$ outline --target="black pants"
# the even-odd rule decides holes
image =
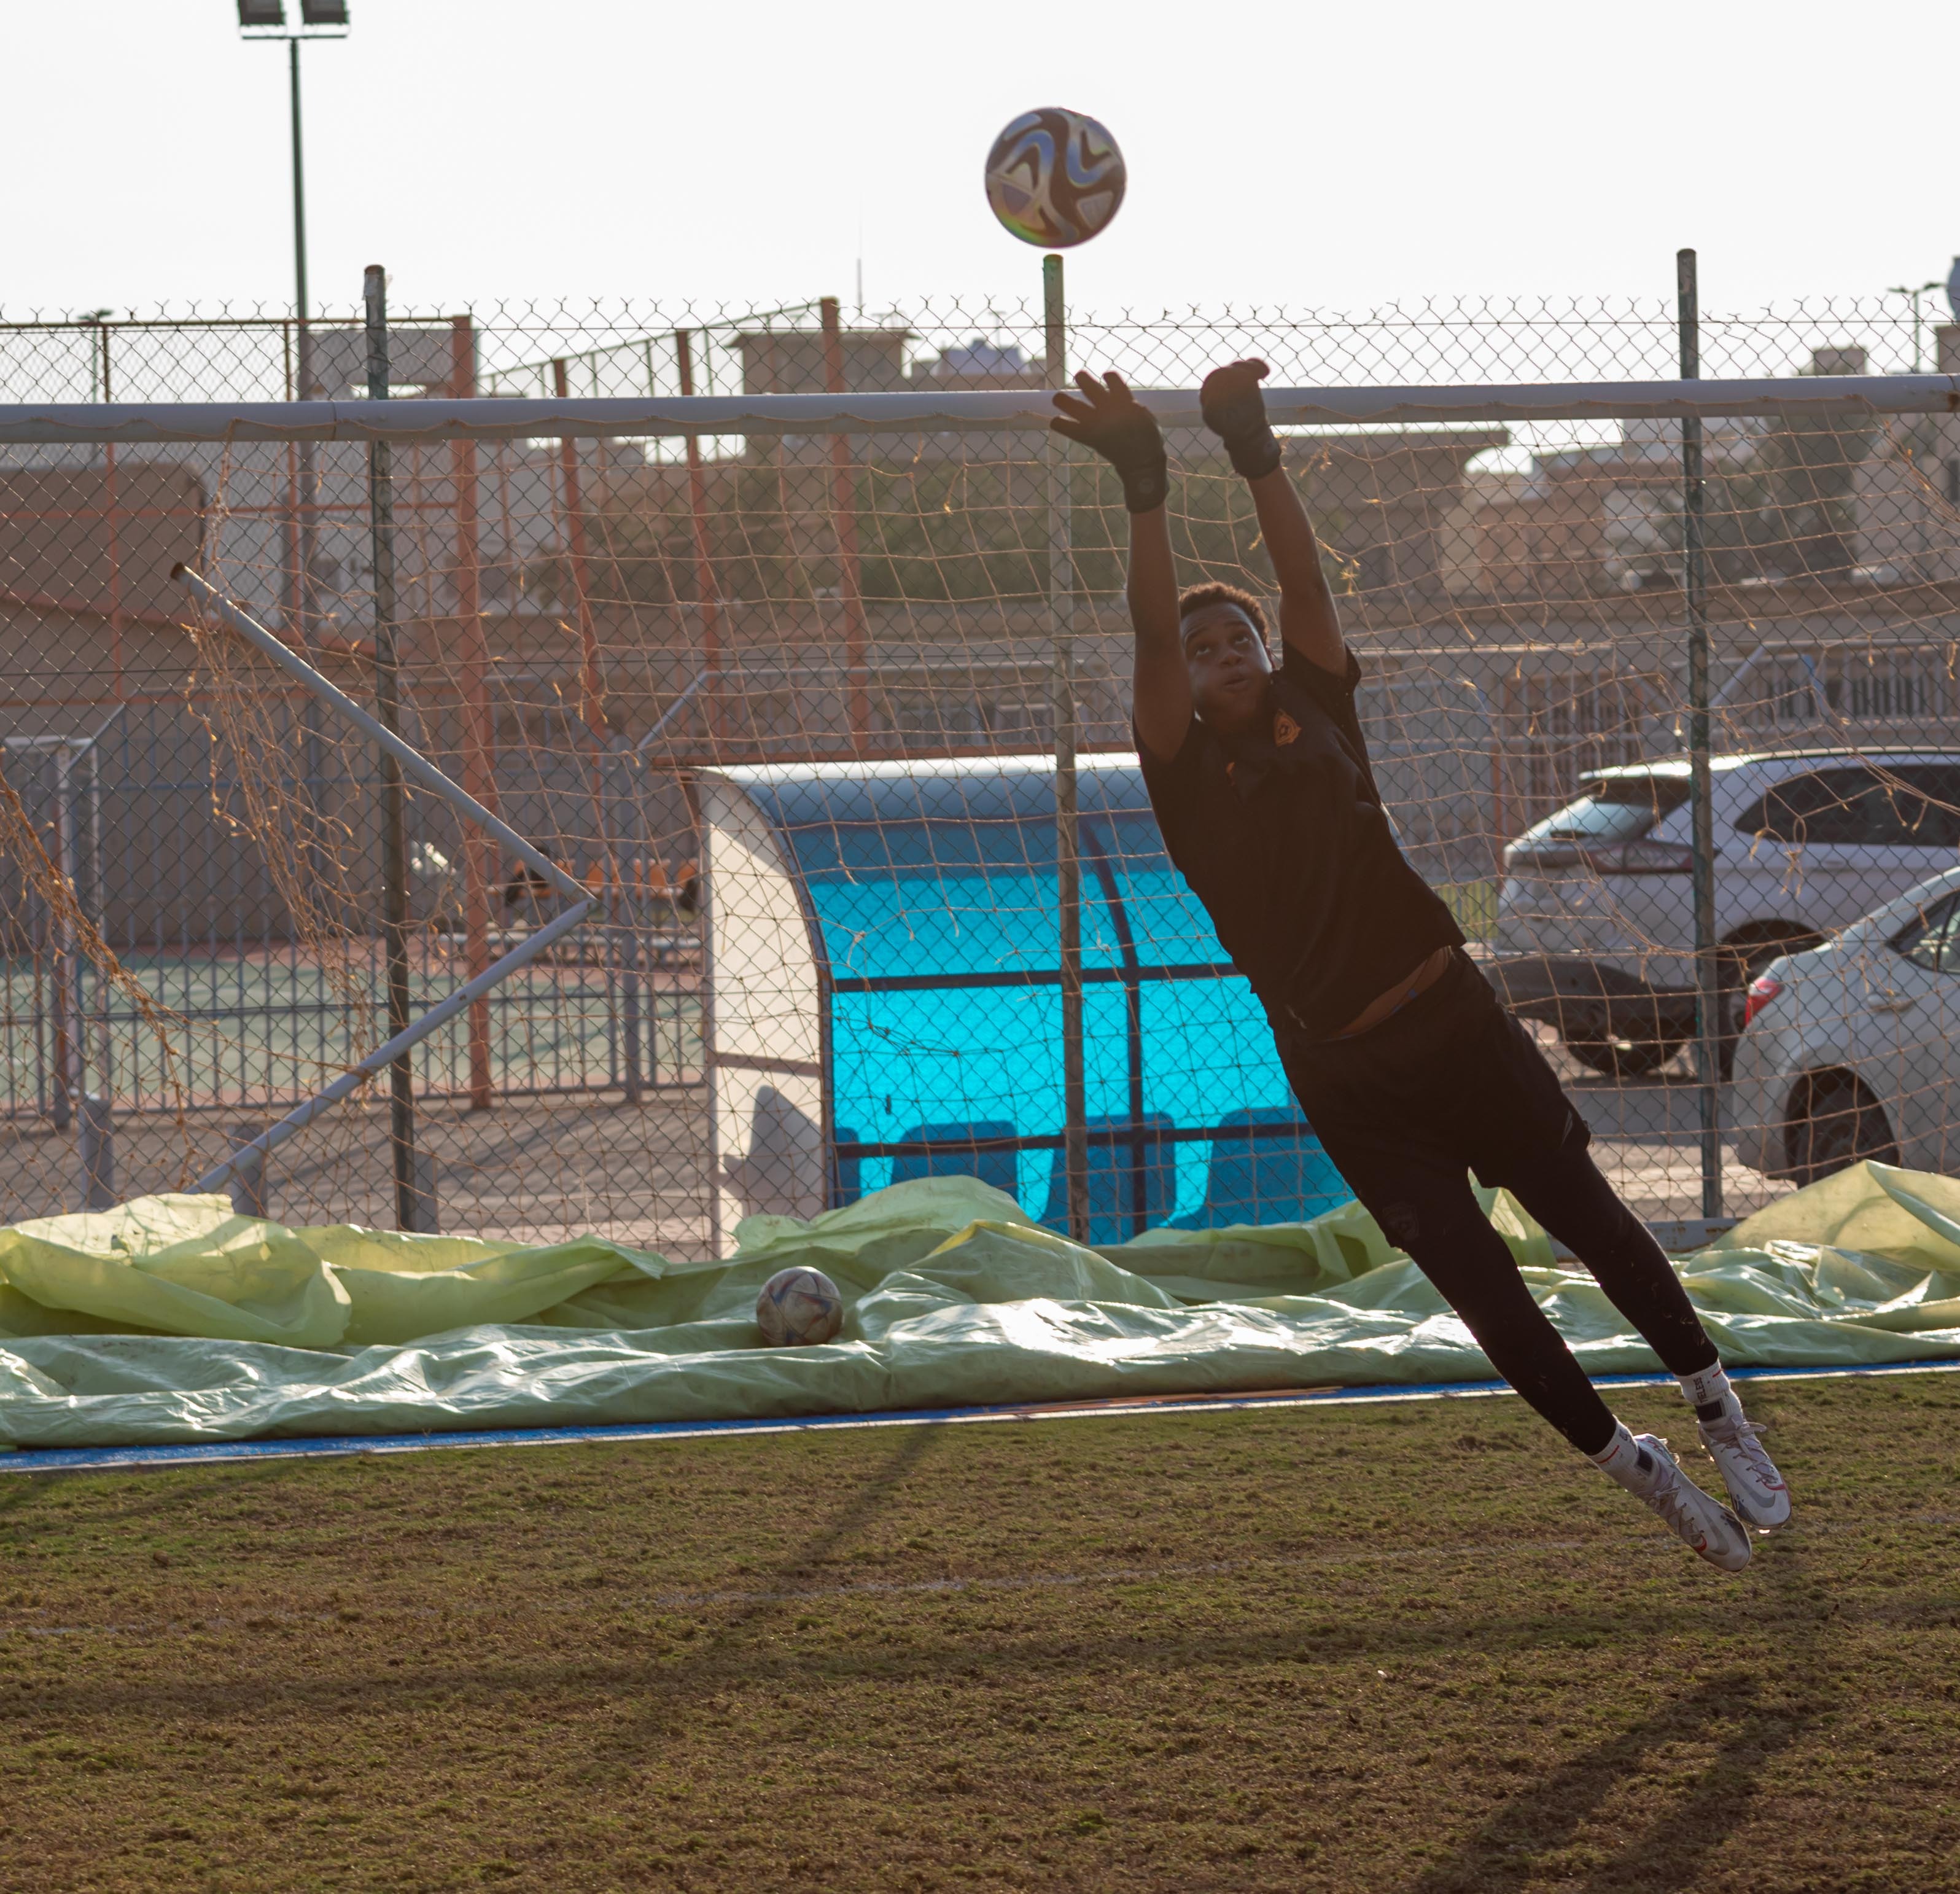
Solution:
[[[1665,1255],[1643,1224],[1618,1200],[1589,1156],[1589,1133],[1527,1030],[1503,1010],[1476,966],[1459,949],[1437,982],[1379,1025],[1350,1040],[1311,1041],[1276,1020],[1275,1036],[1293,1090],[1330,1157],[1390,1240],[1408,1252],[1468,1327],[1498,1373],[1581,1451],[1599,1453],[1612,1440],[1614,1418],[1572,1354],[1531,1296],[1508,1247],[1481,1211],[1467,1176],[1509,1189],[1533,1218],[1584,1262],[1612,1301],[1673,1374],[1683,1376],[1713,1366],[1719,1358]]]

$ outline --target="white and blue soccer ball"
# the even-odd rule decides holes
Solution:
[[[772,1346],[814,1345],[829,1342],[839,1332],[845,1315],[842,1297],[835,1284],[822,1272],[805,1266],[793,1266],[775,1273],[762,1288],[756,1305],[756,1320],[765,1342]]]
[[[1071,248],[1097,235],[1114,218],[1123,200],[1128,177],[1122,155],[1106,127],[1088,114],[1052,107],[1023,113],[1004,128],[990,151],[985,170],[988,202],[1004,227],[1024,242],[1044,248]]]

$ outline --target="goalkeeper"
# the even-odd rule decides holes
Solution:
[[[1265,1009],[1291,1087],[1327,1151],[1389,1237],[1410,1254],[1465,1323],[1497,1370],[1566,1437],[1713,1565],[1739,1571],[1750,1558],[1749,1525],[1773,1527],[1789,1517],[1789,1499],[1666,1255],[1592,1163],[1588,1130],[1529,1033],[1505,1011],[1470,958],[1451,912],[1402,858],[1373,779],[1354,701],[1361,668],[1345,645],[1313,532],[1264,411],[1264,363],[1242,361],[1211,373],[1201,390],[1201,415],[1249,485],[1281,594],[1277,662],[1259,602],[1230,585],[1177,587],[1167,517],[1168,461],[1157,422],[1115,374],[1075,377],[1079,395],[1057,394],[1055,430],[1109,460],[1121,476],[1131,526],[1127,598],[1135,636],[1134,719],[1143,774],[1168,850]],[[1736,1510],[1701,1492],[1654,1435],[1634,1436],[1616,1419],[1534,1298],[1470,1186],[1472,1170],[1487,1187],[1506,1186],[1542,1226],[1582,1259],[1612,1302],[1680,1381]]]

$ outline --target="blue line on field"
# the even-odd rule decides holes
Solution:
[[[1319,1404],[1373,1404],[1444,1398],[1510,1396],[1514,1391],[1499,1380],[1430,1384],[1392,1384],[1222,1394],[1131,1396],[1080,1400],[768,1418],[685,1421],[536,1428],[488,1429],[397,1434],[208,1441],[167,1445],[0,1450],[0,1473],[137,1468],[264,1458],[305,1458],[408,1453],[448,1449],[614,1444],[845,1428],[1112,1417],[1168,1412],[1214,1412]],[[1960,1359],[1861,1366],[1732,1369],[1733,1380],[1784,1380],[1960,1371]],[[1600,1388],[1672,1385],[1673,1377],[1662,1373],[1592,1377]]]

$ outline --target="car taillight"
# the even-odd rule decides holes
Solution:
[[[1784,990],[1783,982],[1765,974],[1756,979],[1748,987],[1745,998],[1743,1023],[1745,1030],[1758,1014],[1778,998]]]

